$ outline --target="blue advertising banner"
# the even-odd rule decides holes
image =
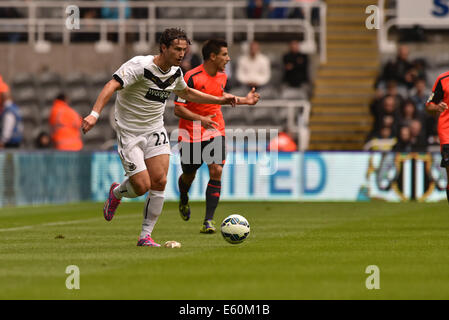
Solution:
[[[226,163],[223,170],[221,200],[261,201],[368,201],[373,198],[389,201],[438,201],[446,199],[445,191],[447,183],[446,171],[440,167],[441,154],[416,154],[348,152],[269,153],[258,155],[252,153],[228,153]],[[64,203],[84,201],[97,201],[102,202],[106,199],[111,183],[123,181],[125,177],[120,159],[116,152],[75,153],[53,152],[1,152],[0,157],[0,206],[29,205],[51,203]],[[171,156],[166,189],[166,200],[178,201],[179,196],[177,181],[181,171],[179,155],[175,153]],[[204,200],[209,175],[207,165],[202,165],[188,194],[191,200]],[[144,201],[144,196],[134,199],[124,199],[124,201]]]
[[[267,159],[251,159],[252,154],[238,153],[228,154],[227,162],[223,170],[221,200],[271,201],[366,201],[372,199],[380,199],[390,201],[416,200],[421,201],[438,201],[446,198],[445,191],[447,178],[445,170],[439,167],[441,156],[437,154],[411,154],[348,152],[308,152],[304,153],[282,153],[270,155]],[[110,184],[114,181],[122,181],[125,177],[118,155],[111,153],[94,153],[92,164],[92,201],[105,201]],[[178,200],[179,196],[177,180],[181,172],[179,156],[175,154],[171,158],[166,191],[166,200]],[[207,166],[203,165],[199,170],[189,193],[190,200],[204,200],[204,195],[209,177]]]

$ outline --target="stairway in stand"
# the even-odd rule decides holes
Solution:
[[[365,12],[366,7],[371,4],[373,0],[327,0],[327,63],[320,66],[315,79],[315,85],[313,97],[311,101],[312,106],[309,126],[311,135],[310,139],[309,150],[362,150],[365,139],[372,125],[372,118],[369,112],[369,103],[374,93],[374,82],[380,67],[377,44],[377,31],[365,29],[365,20],[368,16]]]

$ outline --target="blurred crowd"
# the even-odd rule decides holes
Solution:
[[[409,48],[405,45],[399,45],[396,57],[385,64],[376,82],[376,94],[370,105],[370,111],[374,120],[372,130],[367,138],[366,150],[394,151],[403,152],[426,152],[430,146],[439,144],[437,130],[437,119],[426,112],[425,104],[431,92],[431,82],[436,79],[426,79],[426,70],[427,64],[424,59],[416,59],[411,61],[409,57]]]
[[[81,136],[81,116],[73,109],[68,104],[67,98],[65,94],[61,93],[54,99],[49,118],[48,123],[49,132],[45,131],[40,131],[33,142],[36,149],[49,149],[51,148],[62,151],[80,151],[83,147],[83,142]],[[18,105],[13,100],[10,88],[4,81],[0,75],[0,149],[15,149],[19,148],[23,145],[24,135],[24,124],[22,120],[21,111]]]

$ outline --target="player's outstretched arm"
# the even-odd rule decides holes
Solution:
[[[113,93],[121,88],[121,84],[116,80],[112,79],[104,86],[98,97],[94,105],[91,113],[83,119],[82,125],[82,129],[83,133],[87,133],[95,125],[102,110],[107,103],[111,97]]]
[[[202,116],[191,111],[185,107],[179,105],[175,105],[174,112],[175,115],[186,120],[195,121],[201,121],[201,125],[206,129],[215,129],[214,125],[215,126],[218,126],[218,123],[212,120],[216,115],[214,114],[215,115]]]
[[[183,90],[174,91],[175,94],[187,101],[203,104],[218,104],[222,105],[226,104],[230,104],[235,107],[236,101],[236,96],[229,94],[224,94],[223,96],[219,97],[207,94],[195,89],[187,87]]]
[[[259,101],[260,97],[261,96],[257,93],[255,88],[253,87],[246,97],[242,97],[236,96],[236,104],[239,105],[254,105]]]

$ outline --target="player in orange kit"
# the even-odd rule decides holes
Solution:
[[[429,113],[435,114],[439,114],[438,123],[438,132],[440,143],[440,148],[442,157],[441,166],[446,168],[447,175],[449,178],[449,113],[448,109],[449,99],[449,71],[439,75],[433,87],[432,92],[426,104],[426,108]],[[446,191],[447,200],[449,201],[449,183],[447,184]]]
[[[184,100],[177,97],[175,101],[175,114],[180,117],[179,126],[180,131],[179,140],[181,144],[181,164],[183,172],[178,181],[180,196],[179,210],[182,218],[186,221],[190,219],[190,207],[188,203],[188,192],[198,170],[204,161],[208,166],[210,177],[206,191],[206,212],[204,221],[200,233],[215,233],[215,228],[213,218],[219,199],[221,191],[221,177],[226,155],[225,146],[225,125],[220,104],[199,104]],[[185,81],[189,87],[216,96],[222,96],[228,79],[224,72],[226,64],[230,61],[227,44],[224,40],[207,40],[203,46],[202,52],[204,63],[186,73]],[[259,95],[253,88],[246,97],[236,97],[236,104],[255,105],[259,99]]]

